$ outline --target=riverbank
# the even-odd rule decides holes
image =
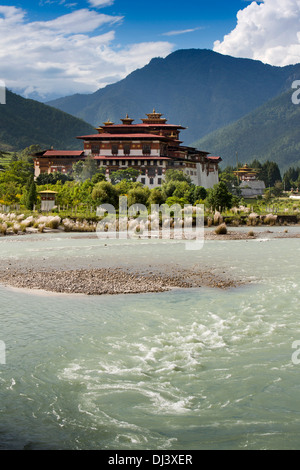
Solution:
[[[278,226],[271,227],[267,226],[253,227],[250,226],[246,227],[244,226],[234,227],[227,226],[227,233],[219,234],[214,231],[218,228],[216,227],[204,228],[204,240],[240,240],[260,238],[267,236],[271,236],[273,238],[300,238],[300,224],[282,227]],[[192,233],[190,237],[185,235],[184,231],[177,234],[171,230],[170,234],[161,232],[159,236],[154,232],[150,232],[150,236],[141,233],[134,236],[134,238],[138,238],[145,239],[149,238],[156,239],[160,238],[181,239],[192,239],[196,236]],[[66,232],[73,238],[81,238],[81,237],[93,239],[109,239],[118,238],[118,234],[109,233],[88,232],[74,231],[72,232]],[[14,233],[10,232],[5,235],[11,237],[30,235],[40,235],[41,237],[46,234],[57,234],[66,233],[64,229],[58,228],[57,229],[45,228],[41,233],[38,229],[30,228],[23,232]],[[297,233],[293,233],[290,229],[296,229],[298,228]],[[132,238],[132,234],[128,233],[128,238]]]
[[[8,213],[0,214],[0,237],[9,236],[18,236],[26,234],[47,233],[55,231],[73,233],[97,233],[105,237],[106,234],[115,230],[123,230],[143,236],[148,230],[152,238],[156,238],[154,234],[158,229],[161,232],[157,238],[163,238],[167,229],[171,229],[171,238],[176,238],[176,228],[173,234],[174,222],[172,216],[168,221],[167,225],[162,224],[162,221],[157,214],[142,220],[138,219],[129,218],[117,220],[117,223],[109,222],[102,223],[100,217],[89,218],[75,217],[63,218],[58,215],[43,215],[34,213],[26,217],[24,214]],[[204,216],[204,228],[216,230],[220,224],[226,224],[227,233],[227,238],[236,239],[235,229],[240,228],[248,229],[249,235],[254,227],[263,230],[267,227],[281,227],[284,229],[290,225],[300,227],[300,218],[298,214],[292,215],[283,215],[270,213],[266,215],[259,215],[255,213],[251,213],[246,215],[232,216],[224,216],[219,213],[215,213],[213,217]],[[188,215],[187,219],[183,218],[176,221],[176,227],[184,226],[184,221],[188,219],[187,230],[188,231],[191,223],[192,233],[195,228],[196,218]]]

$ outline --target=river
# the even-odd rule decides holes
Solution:
[[[300,340],[299,306],[300,302],[300,239],[278,239],[266,236],[255,240],[206,241],[201,251],[187,251],[182,241],[115,240],[101,241],[88,236],[62,233],[0,238],[0,260],[60,266],[77,266],[133,265],[142,267],[146,265],[199,266],[217,268],[247,282],[242,286],[225,290],[208,288],[176,289],[167,292],[129,295],[103,296],[68,295],[20,290],[0,286],[0,339],[2,346],[2,360],[0,364],[0,449],[81,449],[157,450],[240,449],[300,449],[300,366],[294,342]]]

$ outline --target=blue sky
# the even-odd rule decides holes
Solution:
[[[131,72],[146,65],[153,57],[165,57],[177,49],[200,48],[212,49],[222,54],[250,58],[274,65],[285,65],[300,62],[300,0],[267,0],[254,2],[243,0],[185,0],[152,0],[148,3],[144,0],[25,0],[21,2],[17,0],[0,1],[0,78],[6,82],[8,88],[27,97],[44,100],[76,93],[89,93],[123,78]]]
[[[122,21],[116,28],[116,43],[127,44],[135,42],[171,40],[175,49],[188,48],[207,48],[212,49],[215,40],[221,40],[223,36],[231,31],[236,23],[236,15],[239,10],[245,7],[245,0],[212,0],[208,1],[198,0],[189,0],[185,2],[181,0],[152,0],[148,2],[144,0],[116,0],[110,5],[105,6],[93,7],[93,2],[84,0],[34,0],[25,0],[21,2],[0,2],[4,5],[13,5],[21,7],[27,11],[29,21],[50,20],[76,10],[88,8],[109,15],[123,17]],[[164,35],[171,32],[181,32],[178,34]]]

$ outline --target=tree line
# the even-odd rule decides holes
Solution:
[[[77,206],[81,204],[95,207],[99,205],[109,203],[116,206],[119,196],[127,195],[129,205],[140,203],[146,205],[166,203],[170,205],[177,204],[188,204],[205,203],[208,207],[225,209],[237,205],[240,201],[236,178],[233,167],[228,167],[220,171],[220,183],[213,188],[208,190],[200,186],[194,185],[189,177],[180,171],[176,170],[168,170],[162,186],[151,190],[137,181],[140,171],[130,168],[115,171],[110,174],[110,183],[106,180],[104,170],[98,168],[94,160],[88,159],[75,163],[70,174],[59,173],[47,174],[42,174],[34,181],[34,173],[32,153],[40,150],[38,146],[31,146],[18,154],[2,155],[6,163],[0,170],[0,204],[4,205],[19,204],[30,210],[39,202],[39,192],[46,189],[57,191],[56,204],[62,206]],[[273,162],[266,162],[262,164],[255,160],[248,165],[258,170],[258,178],[264,181],[267,188],[272,188],[272,195],[279,196],[283,189],[287,190],[298,187],[300,182],[300,168],[290,168],[282,177],[277,164]]]

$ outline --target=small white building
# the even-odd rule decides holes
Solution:
[[[55,206],[55,201],[57,192],[48,190],[44,190],[46,191],[41,191],[39,192],[41,199],[41,211],[46,212],[50,212]]]

